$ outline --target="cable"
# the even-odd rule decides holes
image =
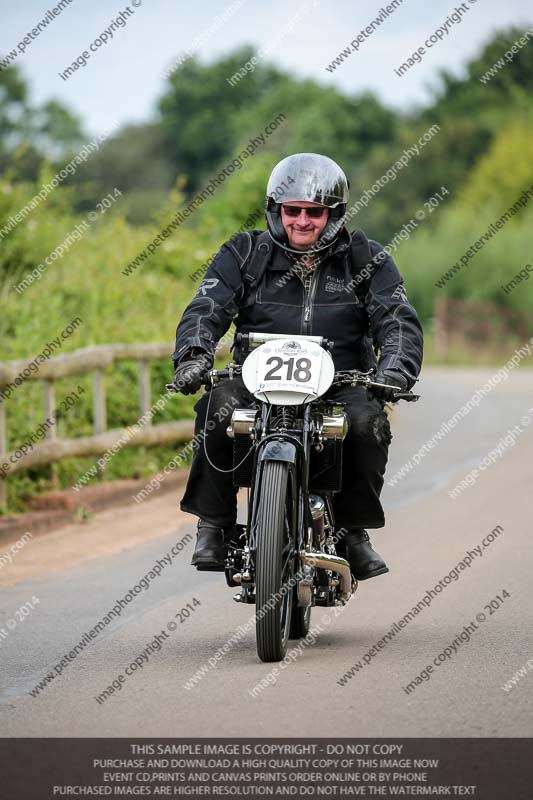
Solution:
[[[216,466],[209,458],[206,447],[206,435],[203,436],[203,450],[207,461],[212,468],[221,473],[232,473],[240,467],[248,457],[255,447],[255,441],[252,445],[241,461],[237,465],[230,469],[223,469]],[[213,387],[211,385],[206,412],[206,428],[209,416],[209,412]],[[267,423],[271,411],[271,407],[269,407],[267,415]]]

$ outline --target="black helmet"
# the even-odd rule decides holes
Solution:
[[[276,165],[270,176],[267,187],[265,208],[268,228],[270,235],[276,244],[288,251],[301,254],[308,251],[294,250],[288,246],[288,237],[281,219],[281,203],[293,201],[307,201],[320,204],[330,209],[329,218],[318,242],[310,251],[317,252],[330,246],[342,227],[342,219],[345,215],[348,198],[349,183],[344,172],[335,161],[326,156],[313,153],[298,153],[285,158]]]

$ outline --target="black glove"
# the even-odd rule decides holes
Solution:
[[[199,391],[206,376],[212,365],[213,361],[212,356],[205,352],[201,352],[194,355],[186,354],[176,367],[174,374],[174,386],[177,390],[185,395],[193,394]]]
[[[393,401],[395,391],[407,391],[409,385],[409,381],[403,374],[391,369],[382,370],[378,369],[375,380],[376,382],[390,385],[398,387],[397,390],[384,387],[372,387],[372,393],[377,397],[385,401]]]

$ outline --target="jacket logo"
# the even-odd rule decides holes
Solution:
[[[337,277],[329,275],[326,275],[325,291],[331,293],[337,293],[345,290],[344,279]]]
[[[203,280],[199,287],[198,292],[205,296],[207,291],[208,290],[212,289],[219,283],[219,279],[215,278],[209,278]]]
[[[399,284],[394,291],[391,296],[392,298],[400,300],[407,303],[407,297],[406,293],[405,288],[403,284]]]

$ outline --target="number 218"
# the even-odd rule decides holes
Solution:
[[[301,358],[297,359],[290,357],[285,361],[278,356],[272,356],[267,360],[266,365],[275,364],[265,375],[265,380],[282,380],[282,376],[276,373],[283,365],[287,366],[287,375],[286,380],[290,381],[293,379],[299,382],[308,382],[311,378],[311,360],[307,358]]]

